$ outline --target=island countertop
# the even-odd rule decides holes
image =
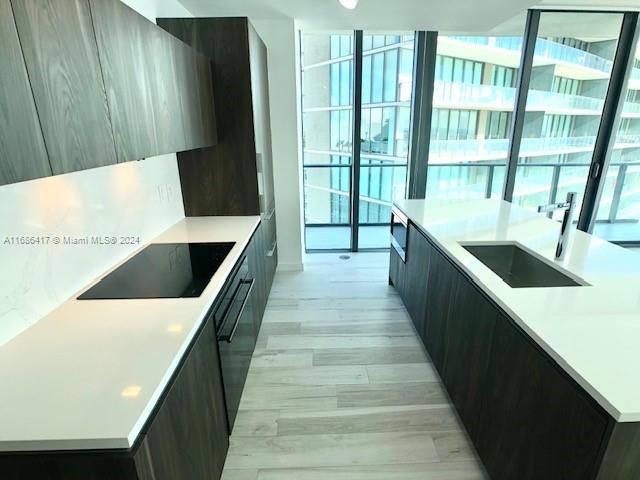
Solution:
[[[426,235],[490,297],[548,354],[618,422],[640,422],[640,255],[580,231],[572,230],[564,260],[555,260],[554,255],[560,228],[559,223],[513,204],[498,200],[403,200],[395,202],[394,210],[401,212]],[[539,288],[512,288],[479,260],[461,246],[461,242],[489,242],[518,242],[545,259],[587,282],[590,286]]]
[[[82,450],[87,449],[126,449],[132,447],[224,284],[260,222],[259,216],[240,217],[199,217],[183,219],[154,239],[152,243],[197,242],[236,242],[200,297],[192,298],[78,301],[74,296],[34,325],[0,348],[0,451]]]

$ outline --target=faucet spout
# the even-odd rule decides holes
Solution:
[[[576,192],[568,192],[565,202],[538,206],[538,213],[549,213],[560,209],[564,210],[563,220],[562,220],[559,237],[556,249],[555,256],[556,259],[563,259],[565,252],[569,234],[569,230],[572,220],[575,203]]]

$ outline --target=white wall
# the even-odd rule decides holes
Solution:
[[[128,5],[139,13],[155,23],[157,17],[192,17],[193,15],[177,0],[120,0],[124,3]]]
[[[88,236],[138,236],[142,245],[185,216],[175,154],[169,154],[137,162],[132,162],[29,181],[0,187],[0,346],[68,299],[102,273],[137,249],[141,245],[64,245],[64,237],[81,238]],[[40,238],[40,244],[20,244],[21,239]]]
[[[292,19],[251,19],[252,23],[267,47],[268,57],[269,92],[274,172],[275,197],[277,217],[278,257],[278,269],[283,270],[302,270],[302,247],[300,170],[298,158],[298,120],[296,68],[296,29]]]

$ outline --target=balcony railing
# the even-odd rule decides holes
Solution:
[[[475,163],[469,164],[443,163],[429,165],[427,196],[450,198],[455,198],[462,193],[465,198],[489,198],[501,191],[505,167],[505,163]],[[528,179],[526,188],[516,188],[513,201],[526,203],[526,197],[541,199],[540,203],[560,201],[558,191],[584,190],[589,163],[568,164],[546,163],[518,163],[517,168],[518,178],[527,179],[527,170],[549,171]],[[602,196],[600,206],[608,206],[608,212],[600,211],[598,217],[612,223],[637,219],[619,218],[622,195],[636,195],[640,201],[640,188],[626,193],[624,187],[630,173],[636,175],[640,174],[638,169],[640,162],[619,162],[611,164],[607,175],[612,181]],[[457,174],[450,170],[443,175],[436,169],[455,169]],[[456,188],[446,184],[446,178],[456,183]],[[429,184],[429,179],[435,176],[438,180]],[[571,170],[578,171],[571,177]],[[439,181],[445,182],[438,185]]]
[[[534,62],[547,60],[572,64],[600,71],[607,74],[611,72],[612,65],[612,61],[582,50],[541,38],[537,38],[534,56]],[[476,36],[448,36],[448,38],[460,42],[513,51],[522,51],[522,37],[498,37]],[[640,81],[640,68],[633,67],[631,75],[631,79]]]
[[[455,108],[455,106],[493,110],[514,110],[517,88],[488,85],[477,85],[459,82],[448,82],[436,81],[434,87],[434,106],[441,108]],[[601,114],[603,106],[603,100],[590,97],[535,90],[529,90],[526,111],[535,111],[572,113],[582,113]],[[631,104],[627,103],[630,107],[624,111],[635,112],[640,112],[640,104]]]
[[[509,139],[470,139],[468,140],[432,140],[430,144],[429,162],[439,163],[446,162],[452,159],[467,161],[479,161],[506,158],[508,151]],[[592,150],[595,143],[596,136],[578,137],[538,138],[522,138],[519,154],[523,157],[533,157],[582,152],[586,152]],[[613,149],[636,148],[640,147],[640,142],[637,137],[619,135]]]
[[[546,61],[561,62],[576,65],[606,73],[610,73],[612,66],[612,61],[583,50],[566,45],[541,38],[537,38],[534,55],[534,61]],[[451,36],[450,38],[461,42],[508,50],[522,50],[522,37]]]

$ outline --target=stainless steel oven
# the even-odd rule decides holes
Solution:
[[[404,263],[406,260],[406,255],[408,231],[408,220],[406,216],[395,210],[392,211],[391,226],[391,244]]]

